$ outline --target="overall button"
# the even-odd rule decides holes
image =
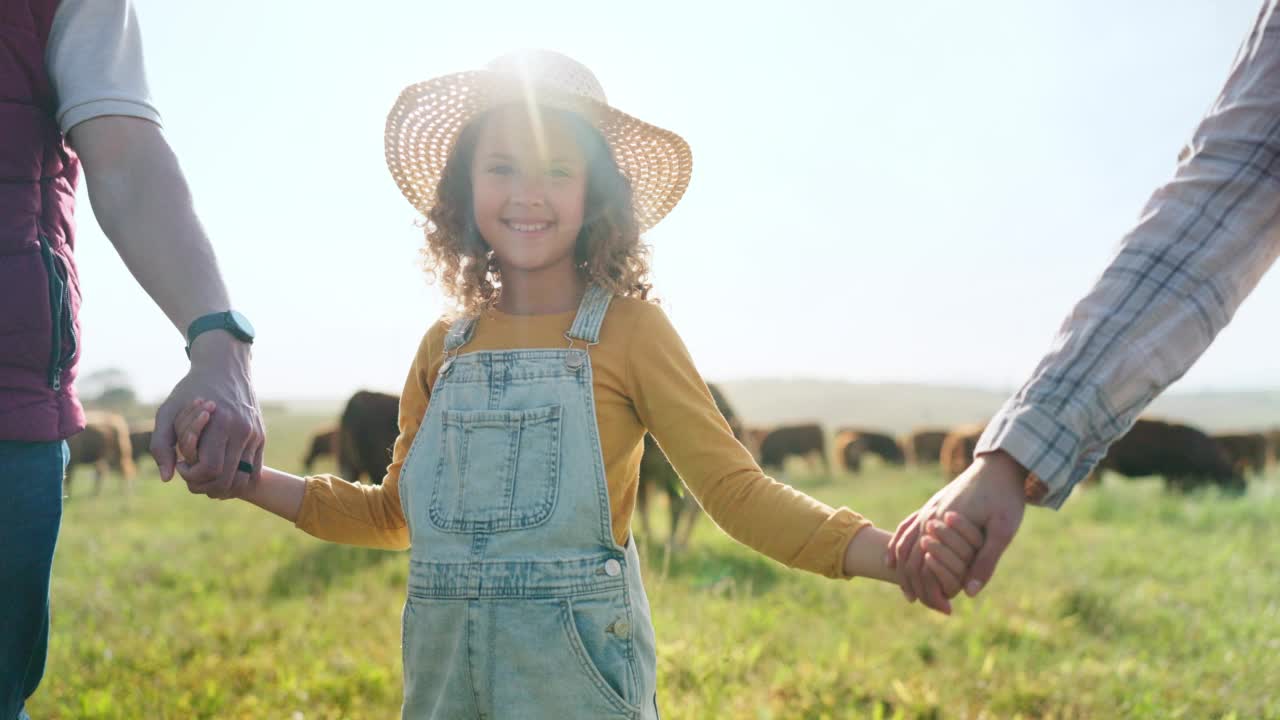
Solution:
[[[629,623],[624,619],[619,619],[610,624],[606,629],[606,631],[619,638],[625,638],[628,636],[630,629]]]
[[[577,370],[581,368],[583,364],[583,356],[577,353],[572,353],[565,357],[565,363],[568,368],[572,370]]]
[[[611,558],[605,562],[604,567],[605,574],[611,577],[617,577],[621,572],[621,565],[618,560]]]

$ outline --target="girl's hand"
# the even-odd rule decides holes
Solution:
[[[177,447],[179,467],[189,469],[198,462],[198,445],[201,434],[216,409],[214,402],[197,398],[181,410],[173,423],[178,442]],[[188,474],[182,472],[184,479]]]
[[[953,597],[961,590],[964,579],[975,556],[983,541],[983,535],[976,525],[959,513],[947,512],[943,517],[944,521],[930,520],[925,527],[925,534],[920,541],[924,556],[924,563],[934,575],[947,597]]]

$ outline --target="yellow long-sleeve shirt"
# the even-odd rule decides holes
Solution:
[[[650,431],[710,517],[735,539],[784,564],[835,578],[843,578],[843,557],[848,543],[869,522],[847,508],[835,509],[764,475],[747,450],[736,440],[716,406],[683,343],[661,308],[649,302],[628,298],[614,298],[601,329],[600,342],[590,350],[595,408],[610,500],[613,536],[620,545],[626,542],[635,505],[644,432]],[[383,485],[355,485],[327,475],[308,477],[297,527],[321,539],[350,544],[395,549],[407,548],[410,538],[398,491],[400,470],[429,404],[431,388],[441,363],[448,324],[441,319],[429,329],[419,347],[401,395],[398,437]],[[487,310],[461,353],[531,348],[562,348],[575,313],[522,316]]]

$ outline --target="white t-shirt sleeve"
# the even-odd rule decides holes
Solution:
[[[55,13],[46,50],[46,65],[58,103],[56,117],[64,134],[79,122],[106,115],[121,115],[141,118],[160,124],[160,116],[151,99],[144,68],[141,38],[135,13],[130,0],[62,0]]]

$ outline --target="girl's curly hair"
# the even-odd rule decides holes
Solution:
[[[568,111],[555,111],[567,125],[587,158],[587,182],[583,223],[574,248],[575,266],[588,283],[597,284],[618,295],[647,299],[652,286],[649,280],[649,248],[640,239],[629,180],[622,174],[604,137],[582,117]],[[440,283],[464,315],[474,314],[496,301],[501,287],[501,274],[494,254],[475,226],[473,206],[471,168],[478,137],[487,116],[481,114],[460,132],[437,187],[436,202],[429,212],[426,228],[425,268],[429,276]]]

